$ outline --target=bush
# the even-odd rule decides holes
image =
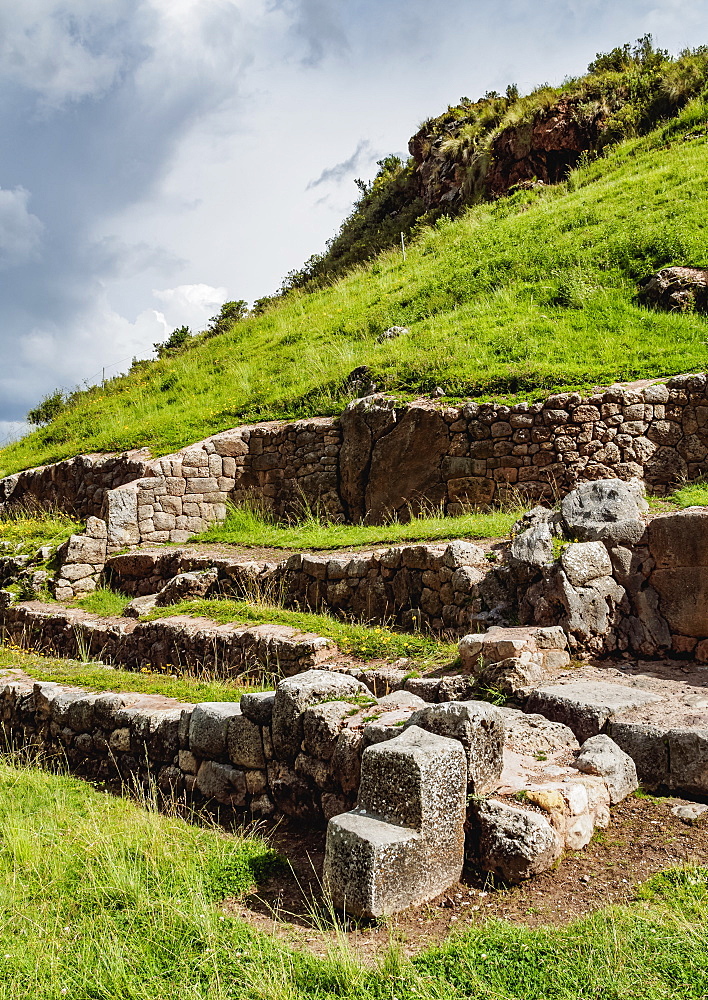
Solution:
[[[183,325],[173,331],[169,338],[164,343],[156,343],[153,345],[158,358],[169,356],[180,353],[192,338],[192,334],[188,326]]]
[[[27,414],[27,421],[34,426],[42,426],[48,424],[65,409],[68,401],[64,394],[61,390],[57,389],[45,396],[37,406],[30,410]]]

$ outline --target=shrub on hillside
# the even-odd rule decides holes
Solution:
[[[61,390],[57,389],[51,393],[47,394],[35,407],[29,410],[26,418],[29,423],[35,426],[43,426],[48,424],[65,409],[68,399]]]

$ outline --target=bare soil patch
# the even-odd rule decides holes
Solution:
[[[433,902],[409,910],[381,922],[336,924],[322,902],[321,881],[325,834],[286,821],[265,832],[267,839],[290,861],[290,868],[272,876],[245,899],[226,901],[223,910],[294,947],[323,956],[343,937],[360,960],[374,963],[395,941],[406,955],[413,955],[491,917],[531,926],[566,923],[607,905],[628,903],[635,897],[636,887],[655,874],[676,865],[708,863],[708,822],[689,825],[672,815],[670,809],[682,799],[632,796],[612,809],[612,822],[606,831],[598,831],[584,851],[566,854],[556,868],[518,886],[494,885],[494,880],[472,868],[464,873],[462,880]]]

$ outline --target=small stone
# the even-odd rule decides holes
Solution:
[[[691,803],[681,803],[671,806],[671,813],[688,825],[697,825],[707,817],[705,815],[708,810],[708,805],[690,802]]]

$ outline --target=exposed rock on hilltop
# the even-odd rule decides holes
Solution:
[[[605,108],[582,108],[579,101],[562,98],[531,120],[508,126],[498,133],[487,150],[474,150],[471,156],[477,160],[476,167],[453,155],[458,151],[464,153],[464,136],[456,140],[452,137],[464,130],[465,122],[456,121],[453,128],[440,132],[438,120],[425,124],[409,141],[409,151],[414,161],[413,180],[416,195],[422,198],[426,211],[464,204],[470,200],[470,187],[476,187],[480,195],[491,198],[499,197],[518,185],[526,186],[530,183],[554,184],[564,179],[577,164],[582,153],[597,147],[602,125],[608,116]]]

